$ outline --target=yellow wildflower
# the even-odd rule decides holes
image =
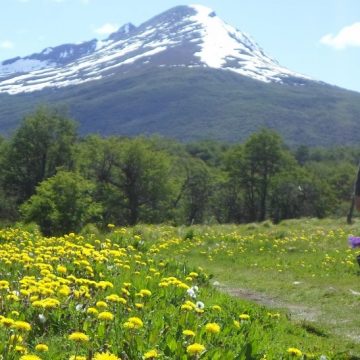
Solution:
[[[100,308],[104,308],[108,307],[107,303],[103,301],[99,301],[96,303],[96,307]]]
[[[10,341],[9,339],[10,344],[20,343],[24,340],[23,339],[21,335],[14,335],[14,334],[10,336]]]
[[[25,354],[27,352],[27,348],[25,346],[17,345],[15,346],[15,350],[17,353],[21,353]]]
[[[9,282],[5,280],[0,280],[0,290],[5,290],[9,289]]]
[[[142,327],[143,327],[143,323],[141,319],[137,317],[132,317],[128,319],[128,321],[124,323],[124,326],[125,328],[138,329]]]
[[[152,295],[151,291],[146,289],[142,289],[140,292],[141,296],[150,296]]]
[[[203,353],[205,350],[205,346],[202,346],[204,345],[197,343],[196,343],[189,345],[187,348],[187,353],[191,355],[197,355]]]
[[[67,272],[67,268],[66,267],[62,265],[58,265],[57,267],[57,271],[61,274],[65,274]]]
[[[24,355],[20,357],[20,360],[41,360],[41,358],[35,355],[29,354],[25,355]]]
[[[240,322],[236,320],[234,320],[233,323],[235,327],[240,328]]]
[[[23,331],[30,331],[31,329],[31,325],[28,323],[24,321],[15,321],[12,325],[11,327],[18,330]]]
[[[287,349],[289,350],[287,350],[288,354],[289,354],[296,357],[301,357],[302,355],[302,353],[299,349],[295,348],[291,348],[293,347]]]
[[[246,321],[250,320],[250,316],[247,314],[240,314],[239,317],[241,320]]]
[[[92,315],[96,315],[98,314],[98,310],[97,309],[93,307],[89,307],[87,310],[87,313]]]
[[[196,337],[194,336],[196,335],[194,331],[190,330],[185,330],[181,333],[186,336]]]
[[[35,347],[35,350],[40,352],[44,352],[48,351],[48,346],[45,344],[40,343],[39,345],[38,343]]]
[[[6,327],[11,327],[13,325],[15,321],[14,320],[10,318],[4,318],[6,317],[2,318],[1,317],[0,323]]]
[[[110,321],[114,319],[114,315],[110,312],[107,311],[99,313],[98,318],[100,320],[106,321]]]
[[[214,334],[216,334],[220,332],[220,326],[216,323],[209,323],[205,325],[205,328],[206,332]]]
[[[108,352],[104,353],[96,353],[93,359],[94,360],[121,360],[120,358],[115,355]]]
[[[85,334],[80,332],[74,332],[68,336],[68,339],[77,342],[87,342],[89,341],[89,337]]]
[[[147,352],[144,355],[144,359],[153,359],[158,357],[159,356],[156,350],[151,350]]]

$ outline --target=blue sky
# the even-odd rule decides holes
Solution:
[[[109,31],[127,22],[138,25],[161,12],[177,5],[198,3],[213,8],[222,19],[241,30],[251,35],[268,54],[290,69],[329,83],[360,92],[360,0],[197,0],[190,1],[180,0],[40,0],[1,0],[0,27],[0,61],[17,56],[23,56],[40,51],[48,46],[54,46],[70,42],[79,42],[95,38],[105,38]]]

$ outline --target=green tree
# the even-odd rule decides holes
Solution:
[[[8,145],[3,166],[4,178],[4,186],[8,193],[17,196],[19,204],[24,201],[34,194],[36,186],[45,179],[54,175],[59,167],[66,169],[70,169],[73,162],[73,145],[76,139],[76,125],[58,110],[45,107],[40,107],[32,114],[26,117],[11,139]]]
[[[212,178],[210,169],[201,159],[191,158],[187,158],[183,163],[183,183],[177,201],[182,200],[178,203],[181,205],[184,216],[184,221],[189,224],[203,222],[207,211],[210,197],[212,190]]]
[[[134,139],[116,138],[110,138],[104,139],[97,136],[90,136],[79,147],[78,163],[77,167],[84,176],[97,184],[95,198],[103,204],[104,214],[104,219],[109,222],[133,225],[140,221],[145,222],[159,222],[167,220],[171,201],[172,185],[170,179],[170,174],[172,170],[172,158],[166,151],[158,149],[156,140],[139,137]]]
[[[78,232],[86,223],[95,221],[100,219],[101,207],[98,203],[94,202],[92,196],[95,186],[90,181],[86,180],[77,173],[64,171],[59,171],[56,175],[42,182],[36,189],[36,193],[29,198],[21,207],[21,212],[25,221],[30,222],[34,221],[38,224],[45,235],[58,235],[71,232]]]
[[[227,159],[227,167],[229,174],[230,181],[234,183],[234,188],[238,189],[238,194],[241,188],[244,195],[244,203],[246,210],[248,221],[262,221],[266,219],[270,183],[273,176],[283,168],[286,164],[294,162],[289,152],[285,150],[281,137],[273,131],[264,129],[254,134],[242,145],[234,147],[230,152]]]
[[[158,150],[153,146],[152,142],[142,138],[136,138],[134,139],[126,139],[120,143],[119,155],[115,163],[115,169],[112,177],[109,182],[119,189],[124,196],[126,211],[127,209],[127,222],[131,225],[135,225],[138,221],[153,222],[160,222],[166,219],[170,198],[171,188],[169,178],[170,180],[171,161],[166,152]]]
[[[118,169],[114,165],[118,163],[120,156],[120,145],[121,139],[113,137],[105,138],[95,135],[91,135],[86,138],[77,145],[76,150],[76,168],[83,176],[96,184],[94,192],[94,200],[102,204],[103,212],[102,216],[104,224],[112,223],[121,224],[126,224],[125,201],[122,191],[118,187],[113,185],[116,170]]]

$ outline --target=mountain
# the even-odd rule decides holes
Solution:
[[[281,132],[289,144],[317,144],[328,145],[345,141],[352,143],[357,142],[356,133],[360,128],[360,94],[331,86],[285,68],[264,52],[258,44],[247,35],[222,21],[211,9],[198,5],[174,7],[137,27],[128,22],[105,40],[93,40],[77,44],[67,44],[48,48],[39,53],[3,61],[0,65],[0,131],[9,132],[19,123],[21,116],[42,102],[66,106],[79,122],[81,133],[97,132],[105,135],[114,134],[130,135],[155,133],[188,141],[203,138],[209,138],[227,141],[240,141],[257,129],[264,126],[274,128]]]

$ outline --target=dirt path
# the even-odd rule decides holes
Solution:
[[[317,322],[323,313],[318,309],[311,307],[288,303],[278,298],[248,289],[228,286],[215,281],[213,284],[218,290],[231,296],[241,299],[250,301],[270,309],[279,309],[286,311],[290,319],[299,322]],[[360,343],[360,335],[351,333],[340,333],[336,335],[348,337],[347,338],[356,343]],[[339,320],[333,320],[335,326]],[[336,331],[334,331],[335,335]]]
[[[231,287],[221,284],[214,282],[214,286],[223,292],[235,297],[246,300],[254,302],[259,305],[265,306],[265,307],[273,309],[285,309],[288,313],[290,318],[296,321],[302,321],[315,322],[318,318],[321,313],[319,310],[301,305],[289,304],[277,298],[266,295],[266,294],[257,292],[247,289],[235,287]]]

